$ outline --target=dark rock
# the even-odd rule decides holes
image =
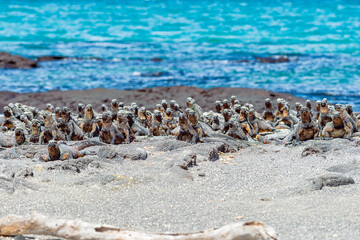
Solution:
[[[135,160],[145,160],[147,159],[147,155],[146,151],[140,148],[137,148],[129,147],[129,145],[123,145],[121,146],[111,146],[101,147],[98,152],[98,156],[101,158],[113,159],[118,158],[122,159],[120,158]]]
[[[250,61],[246,59],[241,59],[243,60],[237,60],[231,61],[234,63],[246,63],[250,62]]]
[[[217,161],[219,158],[219,149],[226,149],[225,144],[220,142],[213,142],[211,143],[201,143],[194,145],[177,149],[177,150],[172,151],[174,155],[172,155],[176,160],[176,156],[180,156],[195,155],[197,163],[205,161]]]
[[[332,174],[328,174],[312,179],[309,180],[310,186],[309,186],[311,190],[320,190],[324,187],[336,187],[344,185],[355,184],[355,183],[354,179],[348,176],[342,174],[338,174],[330,173]]]
[[[196,155],[192,154],[189,154],[184,157],[185,158],[180,159],[176,159],[171,162],[170,161],[169,167],[179,167],[184,170],[188,170],[191,166],[192,167],[196,165]]]
[[[283,56],[284,55],[280,56],[266,57],[257,57],[256,60],[261,63],[280,63],[289,62],[290,60],[287,56]]]
[[[353,178],[340,174],[327,174],[320,177],[322,180],[324,186],[333,187],[337,187],[343,185],[355,184],[355,182]]]
[[[164,76],[168,76],[172,75],[168,72],[160,71],[156,72],[152,72],[144,73],[139,72],[135,72],[132,74],[136,76],[149,77],[157,77]]]
[[[157,62],[161,62],[163,59],[156,57],[155,58],[151,58],[150,61]]]
[[[42,57],[38,57],[37,60],[38,62],[45,61],[54,61],[68,59],[68,57],[62,56],[40,56]]]
[[[30,69],[39,67],[36,61],[17,55],[11,55],[10,53],[4,52],[0,52],[0,70],[1,68],[6,69]]]

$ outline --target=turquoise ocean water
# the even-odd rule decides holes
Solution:
[[[76,60],[66,60],[40,63],[41,68],[29,70],[0,70],[0,91],[31,92],[54,90],[85,89],[98,87],[130,89],[159,86],[189,85],[207,88],[222,86],[259,88],[290,93],[314,100],[326,97],[333,102],[356,104],[356,108],[360,110],[360,1],[341,0],[335,1],[272,1],[268,0],[248,1],[175,0],[171,1],[132,1],[59,0],[55,1],[31,0],[4,1],[0,1],[0,50],[32,58],[45,55],[58,55],[80,58]],[[272,64],[260,64],[254,58],[274,55],[287,55],[292,60],[286,63]],[[151,61],[158,57],[163,61]]]

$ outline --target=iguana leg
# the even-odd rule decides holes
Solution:
[[[68,153],[64,153],[63,155],[62,153],[61,160],[66,160],[70,159],[70,154]]]
[[[46,162],[50,161],[49,160],[49,157],[45,154],[44,154],[40,156],[40,160],[42,160]]]

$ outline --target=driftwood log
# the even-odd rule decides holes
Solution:
[[[10,236],[31,234],[32,235],[49,235],[68,239],[104,240],[171,240],[244,240],[248,240],[253,239],[260,240],[264,239],[269,240],[277,239],[277,235],[273,228],[266,226],[259,222],[237,223],[229,224],[217,229],[213,229],[192,233],[181,233],[177,234],[167,233],[146,233],[122,230],[118,228],[104,225],[99,225],[86,223],[79,220],[68,220],[49,218],[40,214],[34,214],[29,217],[11,215],[0,219],[0,236]]]

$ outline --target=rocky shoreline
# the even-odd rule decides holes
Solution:
[[[4,204],[0,208],[0,217],[12,214],[27,216],[33,211],[51,217],[63,219],[80,219],[86,222],[110,225],[133,231],[160,232],[186,232],[199,231],[240,221],[250,222],[256,220],[274,228],[281,239],[356,239],[360,236],[359,219],[359,199],[360,163],[357,157],[360,152],[360,141],[357,136],[351,139],[311,140],[289,145],[277,144],[276,140],[284,138],[290,131],[285,130],[263,136],[265,141],[241,141],[237,143],[238,151],[234,151],[228,144],[219,141],[213,142],[204,141],[196,144],[176,140],[174,136],[137,137],[131,144],[88,146],[88,155],[75,159],[45,162],[39,159],[48,151],[47,145],[29,144],[0,149],[0,199]],[[98,109],[103,102],[109,104],[113,97],[128,103],[134,101],[151,109],[162,99],[175,99],[182,105],[187,96],[191,96],[206,110],[212,109],[216,100],[236,95],[241,104],[251,101],[256,109],[261,109],[265,98],[285,98],[292,106],[295,101],[305,102],[290,95],[259,90],[223,88],[205,90],[191,87],[181,87],[144,89],[127,91],[100,89],[81,91],[60,91],[32,94],[19,94],[9,93],[2,95],[1,103],[19,102],[44,108],[47,102],[59,106],[66,105],[74,109],[78,102],[91,103]],[[67,146],[75,146],[78,142],[66,141]]]
[[[86,59],[97,60],[103,60],[103,59],[95,57],[88,58],[78,57],[59,56],[59,55],[40,56],[35,59],[30,59],[19,55],[15,55],[8,52],[0,52],[0,69],[30,69],[39,67],[39,62],[49,61],[70,60],[82,60]],[[253,61],[265,64],[271,64],[289,62],[294,59],[284,55],[273,55],[275,56],[254,57]],[[148,59],[153,62],[160,62],[164,60],[161,58],[156,57],[154,58]],[[241,60],[236,60],[233,62],[243,63],[252,62],[246,58]],[[140,58],[139,61],[145,60]]]

